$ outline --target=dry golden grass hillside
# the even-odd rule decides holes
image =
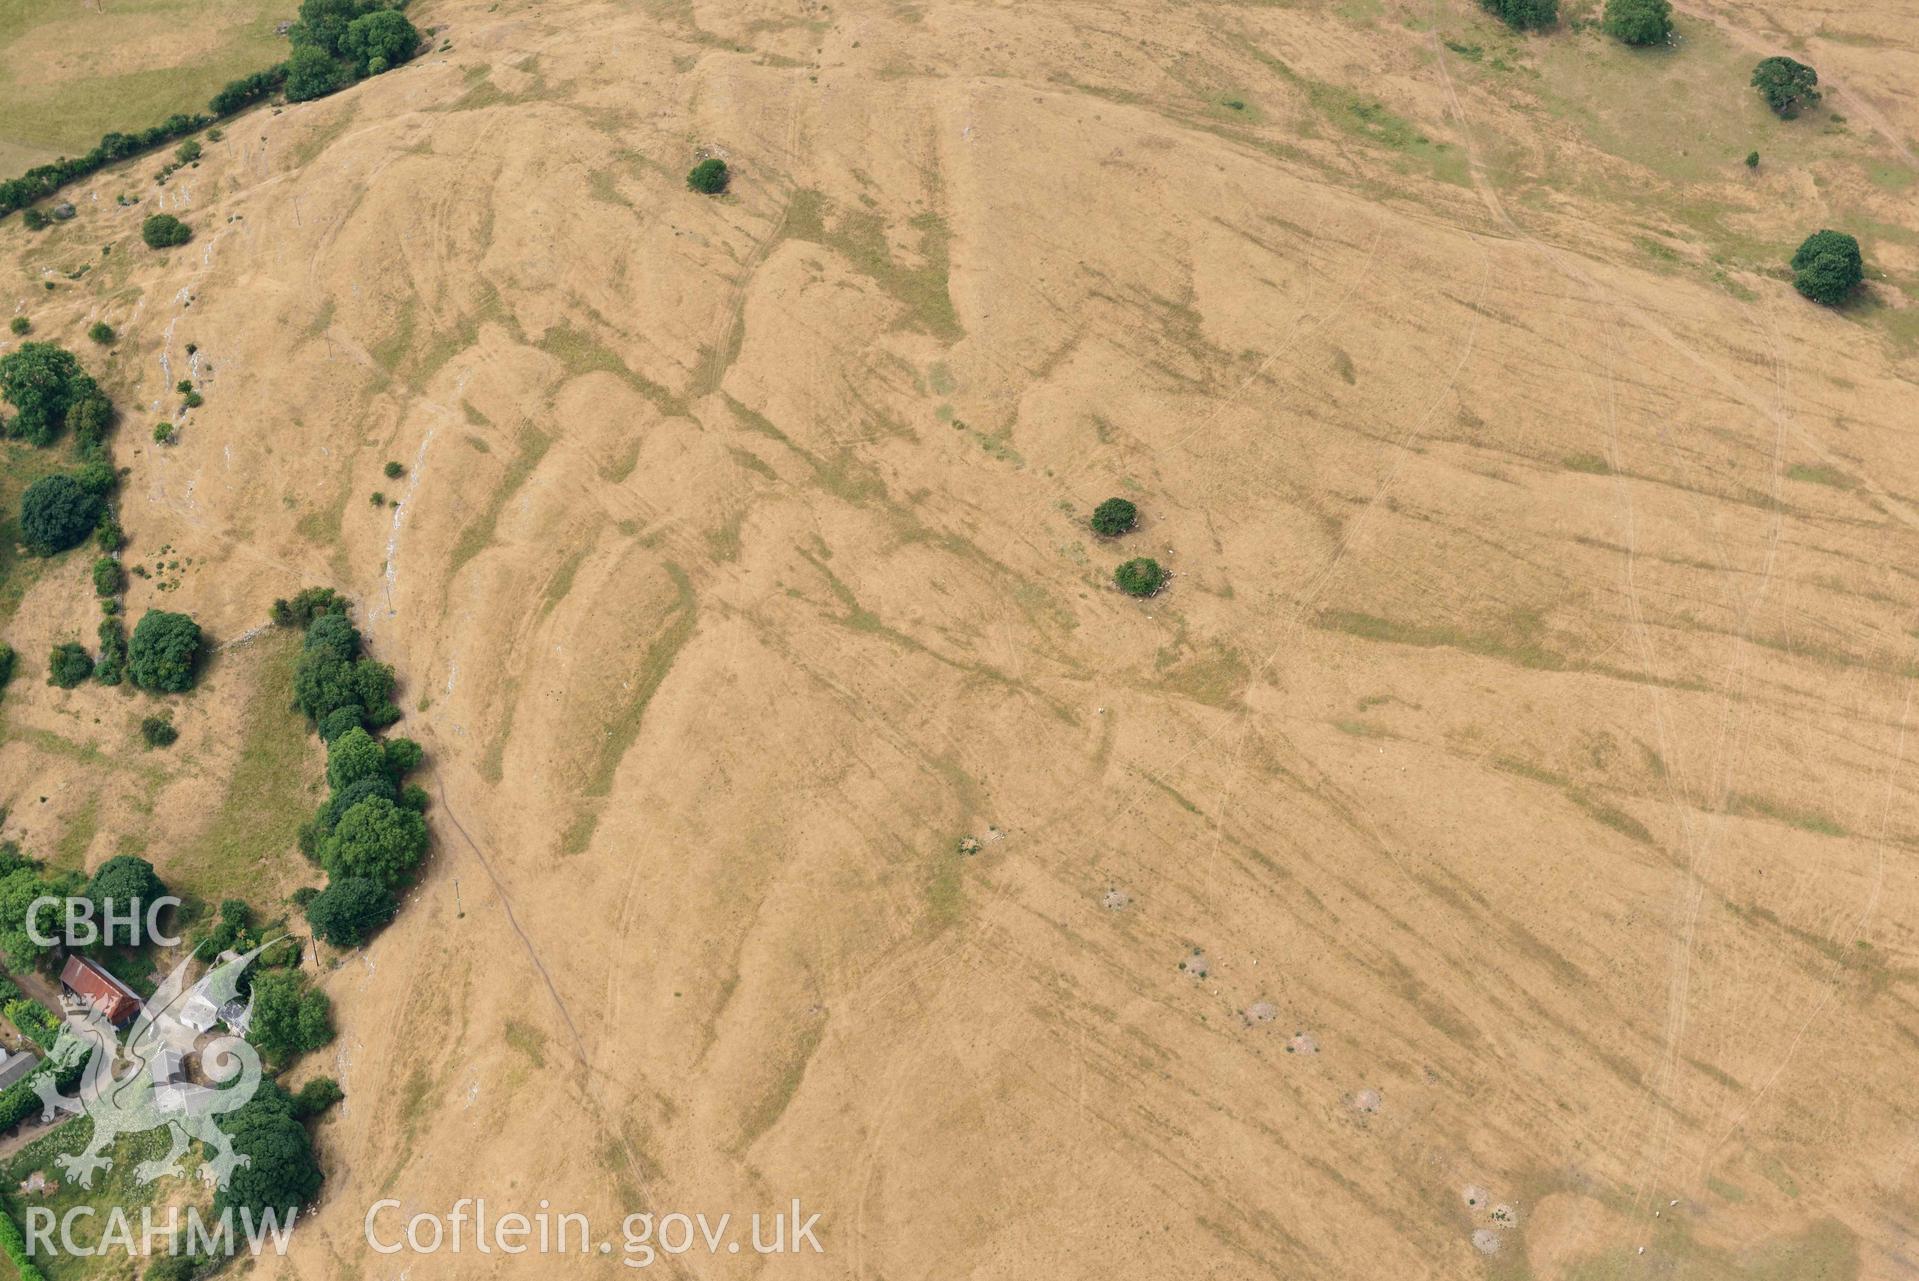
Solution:
[[[558,1276],[577,1260],[373,1256],[360,1221],[380,1196],[436,1211],[467,1195],[501,1206],[748,1211],[799,1199],[822,1216],[823,1256],[661,1261],[672,1276],[800,1278],[1896,1278],[1919,1268],[1918,934],[1919,404],[1919,12],[1909,0],[1849,0],[1815,12],[1687,0],[1675,49],[1632,53],[1584,22],[1516,38],[1465,1],[969,3],[964,0],[419,0],[433,51],[331,99],[246,115],[162,189],[143,160],[74,188],[80,217],[38,236],[1,226],[12,308],[87,356],[127,412],[117,441],[132,559],[180,566],[133,586],[128,605],[188,608],[224,643],[262,623],[270,599],[319,581],[347,590],[428,754],[435,853],[396,924],[329,974],[347,1103],[323,1128],[326,1199],[269,1276]],[[28,663],[5,697],[0,779],[10,835],[75,867],[133,848],[211,896],[237,887],[270,902],[308,876],[290,835],[318,784],[318,752],[284,708],[287,654],[271,636],[222,651],[165,761],[129,751],[125,696],[43,684],[46,648],[95,618],[78,560],[41,570],[3,628]],[[1823,225],[1857,233],[1872,271],[1864,300],[1838,312],[1807,304],[1780,275],[1795,244]],[[1760,52],[1811,60],[1833,92],[1817,111],[1780,123],[1745,85]],[[191,360],[207,397],[165,449],[147,438]],[[1141,505],[1142,529],[1115,545],[1086,532],[1092,505],[1117,493]],[[1115,563],[1150,553],[1175,577],[1147,603],[1110,588]],[[136,234],[155,208],[186,217],[196,239],[157,255]],[[695,197],[682,176],[703,153],[733,164],[727,197]],[[80,337],[96,318],[122,331],[110,358]]]

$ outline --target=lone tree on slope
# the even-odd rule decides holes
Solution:
[[[1138,558],[1121,564],[1115,572],[1114,579],[1116,585],[1127,594],[1139,598],[1151,597],[1162,588],[1168,577],[1167,573],[1156,561],[1149,558]]]
[[[1135,504],[1123,498],[1115,497],[1101,502],[1093,512],[1090,523],[1093,530],[1103,537],[1116,537],[1131,531],[1137,525],[1138,511]]]
[[[1821,96],[1816,88],[1819,76],[1812,67],[1785,56],[1773,56],[1762,60],[1755,66],[1751,79],[1752,86],[1758,89],[1770,108],[1781,118],[1791,118],[1801,107],[1818,102]]]
[[[1628,45],[1647,46],[1664,43],[1672,32],[1672,13],[1668,0],[1607,0],[1602,26],[1608,34]]]
[[[1857,240],[1849,234],[1822,229],[1808,238],[1795,253],[1790,264],[1795,274],[1793,283],[1800,293],[1808,298],[1829,306],[1843,302],[1863,280],[1862,256]]]
[[[688,188],[700,194],[715,195],[724,192],[730,180],[730,172],[726,162],[714,157],[699,162],[688,174],[687,182]]]

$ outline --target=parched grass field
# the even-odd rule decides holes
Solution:
[[[287,41],[275,29],[295,12],[292,0],[13,0],[0,0],[0,172],[10,176],[38,163],[87,150],[105,131],[144,128],[172,113],[201,110],[214,92],[226,82],[285,58]]]

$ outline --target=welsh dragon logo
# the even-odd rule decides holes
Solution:
[[[253,1098],[262,1076],[259,1053],[239,1035],[212,1031],[218,1013],[237,1001],[240,977],[265,946],[224,959],[189,989],[184,976],[191,959],[181,962],[144,1004],[122,1043],[111,1023],[86,1000],[64,998],[64,1029],[49,1056],[56,1064],[68,1064],[90,1050],[76,1096],[62,1093],[49,1071],[34,1081],[47,1121],[60,1112],[90,1116],[94,1129],[85,1150],[56,1157],[69,1179],[90,1188],[96,1172],[113,1166],[110,1154],[119,1138],[164,1127],[170,1131],[170,1150],[162,1157],[141,1162],[133,1173],[140,1184],[185,1173],[181,1160],[196,1139],[211,1153],[201,1165],[201,1176],[224,1189],[235,1169],[249,1164],[249,1157],[234,1150],[230,1136],[216,1124],[215,1117],[236,1110]],[[205,1084],[192,1080],[186,1065],[195,1060]]]

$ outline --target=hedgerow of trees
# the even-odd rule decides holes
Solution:
[[[393,893],[412,879],[428,847],[425,791],[403,780],[422,760],[420,745],[405,737],[382,740],[374,732],[398,719],[392,669],[362,654],[362,639],[347,615],[347,602],[328,589],[310,589],[274,604],[271,616],[276,625],[306,628],[294,679],[295,702],[327,744],[329,797],[300,831],[299,846],[326,869],[330,884],[306,903],[307,918],[318,935],[337,946],[356,946],[392,918],[397,908]]]
[[[233,81],[218,91],[208,106],[212,114],[175,114],[149,129],[131,134],[114,131],[104,135],[96,146],[78,157],[62,159],[27,170],[23,175],[0,183],[0,216],[26,207],[67,184],[110,165],[194,133],[277,92],[285,82],[287,69],[284,63]]]

